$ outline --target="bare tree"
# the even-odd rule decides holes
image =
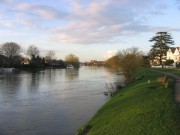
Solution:
[[[21,51],[21,48],[17,43],[13,42],[7,42],[2,45],[0,51],[1,49],[1,54],[9,58],[14,58],[12,57],[16,56],[20,55]]]
[[[107,60],[106,61],[106,66],[111,69],[114,70],[118,70],[119,68],[119,59],[118,55],[116,55],[112,57]]]
[[[51,50],[49,51],[48,51],[45,57],[47,61],[51,62],[52,60],[55,56],[55,52]]]
[[[39,49],[35,46],[34,45],[30,45],[27,50],[27,52],[26,52],[28,56],[32,59],[34,57],[40,56],[39,55]]]
[[[118,52],[119,60],[119,65],[127,81],[128,82],[132,80],[133,78],[133,76],[137,69],[141,67],[142,65],[143,60],[142,59],[142,55],[138,48],[132,48],[128,49],[121,51]]]
[[[7,42],[3,44],[0,49],[2,51],[0,51],[2,55],[3,55],[8,58],[8,61],[10,67],[14,62],[14,65],[16,61],[21,52],[21,48],[20,45],[16,44],[18,43],[12,42]]]

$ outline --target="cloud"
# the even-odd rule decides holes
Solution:
[[[9,14],[4,18],[1,19],[6,20],[11,20],[6,18],[8,16],[13,20],[14,18],[14,22],[4,21],[0,22],[2,25],[10,27],[10,26],[15,25],[20,26],[26,29],[32,30],[33,29],[44,30],[48,33],[52,33],[50,39],[57,42],[61,42],[71,44],[102,44],[106,44],[114,43],[114,41],[121,42],[124,37],[141,34],[142,33],[164,29],[159,27],[150,26],[147,22],[149,16],[160,16],[164,14],[164,10],[162,10],[167,8],[167,3],[163,1],[149,0],[141,1],[143,0],[73,0],[47,1],[43,3],[41,1],[37,1],[23,2],[19,0],[14,1],[12,0],[0,0],[0,3],[6,3],[3,14],[6,14],[7,10]],[[167,30],[177,31],[179,29],[168,28]]]
[[[112,41],[114,37],[115,38],[119,36],[130,34],[139,34],[143,32],[146,32],[151,29],[150,26],[142,24],[143,16],[144,18],[143,13],[148,12],[145,10],[153,8],[152,9],[154,12],[154,8],[151,3],[156,1],[154,0],[141,1],[137,0],[123,0],[119,1],[103,0],[97,1],[93,0],[90,2],[86,4],[86,6],[83,5],[80,0],[77,0],[72,2],[71,7],[71,13],[69,13],[68,19],[70,23],[62,27],[59,27],[52,30],[57,33],[56,35],[51,38],[56,41],[60,41],[66,43],[76,43],[85,44],[104,43],[108,43]]]
[[[17,4],[16,7],[20,10],[27,13],[27,14],[31,13],[32,14],[37,15],[42,18],[48,20],[55,19],[59,19],[64,17],[65,15],[66,17],[66,13],[64,12],[62,12],[56,9],[51,7],[38,5],[34,4],[26,3],[19,3],[21,4]]]
[[[115,50],[109,50],[105,53],[104,53],[103,57],[106,59],[108,59],[118,54],[116,53],[119,51]]]
[[[180,32],[180,28],[176,28],[168,27],[154,27],[150,29],[152,30],[150,31],[156,32],[161,31],[174,32]]]
[[[104,25],[105,26],[101,26],[101,24],[95,22],[83,23],[79,23],[79,25],[77,25],[77,22],[75,22],[70,24],[65,27],[58,29],[53,30],[60,34],[53,38],[57,41],[62,41],[66,43],[79,43],[83,44],[96,43],[109,43],[111,39],[112,38],[106,39],[109,37],[117,36],[115,35],[119,32],[120,32],[123,27],[119,24],[116,24],[108,26]]]

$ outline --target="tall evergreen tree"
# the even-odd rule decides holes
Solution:
[[[152,49],[150,50],[150,54],[151,56],[150,57],[157,60],[158,62],[159,60],[160,65],[164,64],[162,62],[165,58],[166,60],[166,53],[169,48],[170,45],[174,45],[174,42],[171,36],[168,32],[158,32],[157,31],[156,36],[153,37],[148,41],[153,42],[154,42],[154,45],[152,45]]]

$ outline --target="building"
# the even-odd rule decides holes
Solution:
[[[24,57],[21,57],[20,59],[20,63],[23,65],[28,65],[29,63],[29,59]]]
[[[174,63],[178,64],[180,61],[180,47],[170,47],[167,52],[167,56],[166,59],[169,60],[174,60]]]
[[[105,66],[105,62],[103,61],[92,60],[89,62],[85,62],[84,65],[87,66]]]
[[[172,60],[175,62],[170,66],[177,67],[178,66],[179,68],[180,62],[180,47],[170,47],[166,53],[166,56],[164,56],[162,62],[163,60],[163,66],[165,64],[167,60]],[[158,59],[160,58],[158,57],[150,60],[150,65],[153,67],[161,67],[161,66]],[[167,64],[166,66],[168,66]]]

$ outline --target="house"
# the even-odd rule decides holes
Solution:
[[[29,64],[29,59],[27,58],[21,57],[20,59],[20,63],[23,65],[25,65]]]
[[[163,61],[164,64],[167,60],[173,60],[174,61],[173,66],[174,67],[178,67],[176,66],[180,64],[180,47],[170,47],[166,53],[166,56],[164,56],[162,61]],[[152,67],[161,67],[161,65],[159,65],[158,57],[156,58],[151,59],[150,64]]]
[[[178,64],[180,61],[180,47],[170,47],[167,52],[167,56],[166,59],[169,60],[174,60],[174,63]]]

